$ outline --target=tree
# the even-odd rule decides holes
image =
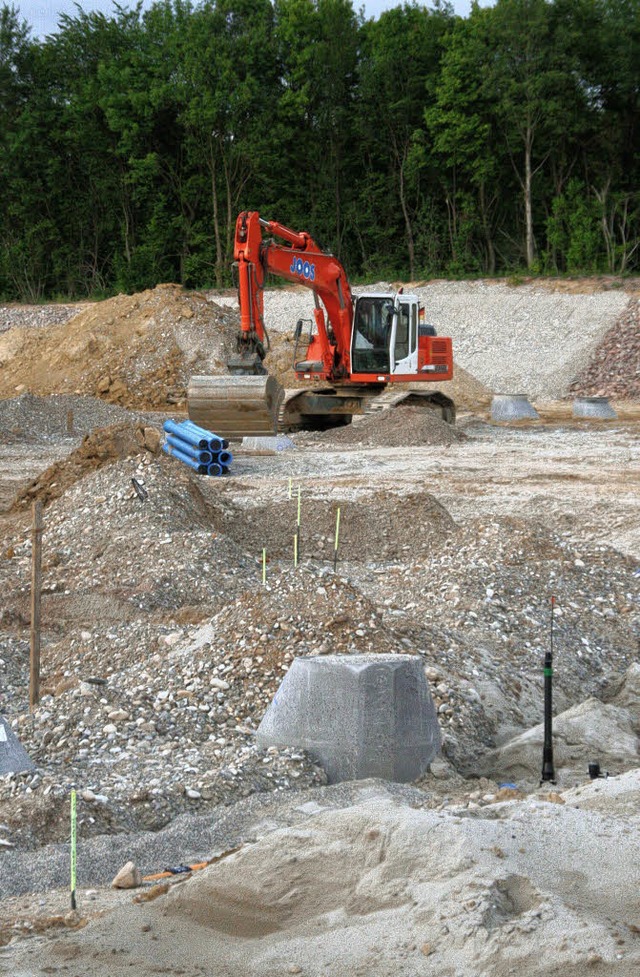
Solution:
[[[493,103],[497,123],[500,128],[515,173],[521,188],[525,222],[525,255],[527,267],[533,268],[536,253],[533,206],[533,180],[551,156],[553,144],[572,126],[576,79],[572,69],[576,60],[570,48],[564,43],[565,35],[557,29],[553,5],[545,0],[499,0],[495,7],[483,12],[485,29],[489,31],[488,45],[491,57],[487,61],[483,88]],[[477,7],[473,9],[470,20],[481,15]]]
[[[360,72],[359,130],[373,198],[379,200],[385,195],[391,200],[391,208],[387,210],[387,220],[392,228],[398,225],[394,212],[397,207],[403,225],[409,276],[414,279],[416,272],[416,222],[423,200],[421,181],[427,167],[428,150],[424,122],[425,108],[434,100],[445,35],[454,23],[449,6],[438,7],[432,11],[408,4],[383,13],[377,21],[368,21],[363,31],[362,58]]]
[[[452,266],[456,271],[467,270],[472,256],[460,254],[459,247],[469,232],[474,235],[476,228],[469,228],[469,211],[478,215],[479,229],[484,242],[483,269],[490,274],[495,273],[496,263],[495,226],[498,203],[506,188],[493,101],[479,81],[484,75],[491,56],[490,40],[491,32],[486,23],[491,14],[485,9],[475,8],[469,20],[458,20],[453,31],[444,40],[445,49],[434,102],[425,112],[426,123],[433,142],[433,148],[443,163],[441,178],[447,207]],[[469,197],[476,205],[469,205]]]

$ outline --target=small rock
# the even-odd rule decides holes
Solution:
[[[131,860],[121,868],[114,878],[111,884],[113,888],[127,889],[139,887],[143,881],[139,870]]]

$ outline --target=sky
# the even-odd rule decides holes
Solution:
[[[56,31],[59,16],[63,13],[73,15],[76,9],[73,0],[2,0],[18,8],[23,19],[30,23],[34,36],[41,37]],[[364,7],[366,17],[376,17],[383,11],[399,5],[403,0],[354,0],[353,7],[357,9]],[[83,10],[89,12],[94,10],[108,13],[114,10],[112,0],[81,0],[80,5]],[[465,17],[469,12],[470,0],[452,0],[455,12]],[[135,0],[119,0],[122,7],[135,6]]]

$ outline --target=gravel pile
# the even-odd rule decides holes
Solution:
[[[628,306],[615,324],[604,337],[587,367],[570,387],[570,395],[575,396],[605,396],[625,400],[640,400],[640,300],[636,299],[630,301]]]
[[[526,392],[533,398],[552,400],[565,396],[570,385],[587,365],[600,342],[631,301],[623,290],[571,291],[535,284],[510,285],[506,282],[435,282],[405,289],[419,296],[425,305],[427,321],[435,326],[439,335],[452,336],[455,360],[492,391],[509,393]],[[265,294],[265,323],[274,332],[292,332],[298,318],[312,318],[313,303],[311,292],[301,288],[268,290]],[[392,292],[397,288],[386,281],[354,288],[354,292]],[[233,296],[220,299],[231,307],[238,307]]]
[[[640,634],[640,580],[634,575],[638,564],[606,546],[576,543],[570,532],[564,534],[514,518],[492,519],[468,522],[458,533],[432,543],[428,561],[415,560],[408,566],[348,567],[352,579],[375,604],[386,608],[383,620],[425,657],[439,710],[450,723],[445,740],[445,751],[459,766],[473,771],[490,738],[534,725],[540,719],[540,674],[549,639],[551,593],[557,598],[554,629],[556,708],[560,710],[602,691],[612,672],[622,672],[636,659]]]
[[[357,498],[305,490],[301,512],[301,567],[293,569],[292,539],[298,505],[295,490],[290,501],[283,485],[264,483],[259,494],[242,480],[201,480],[170,460],[147,453],[109,463],[68,488],[45,509],[43,616],[47,629],[43,653],[43,700],[32,716],[27,713],[30,540],[26,529],[1,541],[0,584],[5,598],[0,622],[0,652],[5,709],[22,742],[39,766],[37,774],[7,778],[0,786],[4,822],[12,829],[10,840],[29,846],[65,836],[65,797],[72,782],[83,792],[82,833],[157,828],[185,809],[229,802],[254,791],[312,785],[323,775],[301,755],[259,753],[250,738],[294,656],[331,653],[419,653],[423,658],[444,733],[445,754],[461,769],[477,771],[478,759],[506,733],[539,721],[539,668],[548,637],[548,594],[557,594],[557,699],[559,709],[603,688],[611,670],[623,671],[637,652],[638,581],[634,564],[604,546],[576,544],[572,537],[508,518],[456,523],[426,491],[394,492],[371,483]],[[333,573],[331,560],[336,503],[343,513],[339,574]],[[260,554],[267,543],[267,587],[262,587]],[[143,502],[132,486],[134,477],[148,496]]]
[[[144,451],[154,454],[159,454],[162,438],[158,428],[126,422],[98,429],[85,436],[80,445],[62,460],[57,461],[27,483],[25,487],[17,492],[12,508],[18,512],[31,506],[32,502],[39,500],[45,504],[60,496],[89,472],[120,459],[137,455]]]
[[[480,380],[496,392],[512,393],[523,392],[537,399],[556,399],[565,395],[570,384],[585,366],[603,337],[627,305],[630,296],[621,291],[605,291],[588,294],[554,291],[531,284],[512,286],[503,282],[436,282],[416,289],[427,309],[427,320],[436,325],[439,333],[452,336],[456,360]]]
[[[315,439],[341,448],[349,446],[358,447],[383,447],[446,446],[467,440],[466,435],[460,430],[442,420],[436,413],[419,406],[408,406],[400,405],[390,409],[372,413],[344,427],[314,435],[308,434],[302,437],[298,436],[297,441]]]
[[[90,433],[95,429],[122,422],[132,422],[137,419],[151,421],[156,419],[146,414],[133,412],[117,405],[108,403],[96,397],[73,395],[54,395],[42,397],[27,393],[19,396],[0,401],[0,428],[4,436],[23,441],[57,439],[67,436],[76,437]]]

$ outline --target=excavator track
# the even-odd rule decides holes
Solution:
[[[284,389],[273,376],[231,376],[191,376],[187,392],[188,411],[189,417],[194,423],[223,437],[233,439],[249,436],[268,436],[277,433],[280,408],[284,398]]]

